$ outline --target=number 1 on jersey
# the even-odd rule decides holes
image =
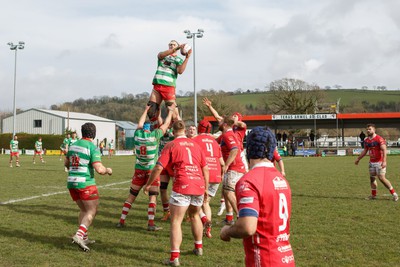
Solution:
[[[188,153],[188,157],[190,164],[194,165],[193,164],[192,155],[191,156],[191,151],[187,146],[186,149]]]

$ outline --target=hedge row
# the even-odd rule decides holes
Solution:
[[[43,147],[44,148],[48,150],[55,150],[59,149],[65,137],[62,135],[46,135],[34,134],[18,133],[19,149],[34,149],[34,145],[36,141],[37,141],[39,137],[42,137]],[[10,142],[12,138],[12,134],[0,134],[0,148],[9,149],[10,147]]]

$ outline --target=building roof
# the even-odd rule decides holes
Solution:
[[[256,126],[267,126],[274,129],[302,129],[325,128],[330,129],[339,128],[359,128],[364,129],[367,123],[371,123],[372,122],[376,124],[378,128],[397,128],[399,124],[400,112],[384,112],[380,113],[345,113],[331,114],[336,116],[336,119],[331,119],[317,118],[316,120],[312,119],[274,119],[274,115],[270,114],[260,115],[253,115],[243,116],[242,120],[246,123],[248,128],[250,129]],[[204,118],[211,122],[214,128],[217,126],[217,120],[212,116],[205,116]],[[320,116],[324,114],[316,114]],[[332,118],[332,116],[328,116],[328,118]]]
[[[114,122],[114,121],[109,119],[94,115],[86,113],[73,112],[54,110],[50,110],[33,108],[26,111],[25,112],[32,110],[33,110],[53,115],[58,117],[65,118],[82,120],[97,121],[110,122]]]
[[[338,119],[348,120],[357,119],[400,119],[400,112],[385,112],[381,113],[338,113],[337,116]],[[242,120],[245,121],[272,121],[273,115],[271,114],[268,114],[264,115],[248,115],[243,116]],[[205,119],[211,122],[216,122],[217,120],[212,116],[204,116],[204,120]]]
[[[137,128],[137,124],[134,123],[129,121],[116,121],[116,125],[121,128],[125,130],[136,130]]]

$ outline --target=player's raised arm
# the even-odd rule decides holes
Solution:
[[[145,109],[140,118],[138,124],[137,129],[143,129],[144,124],[146,120],[147,113],[150,108],[150,106],[148,105],[146,105]]]
[[[175,41],[171,41],[168,46],[169,46],[169,49],[165,51],[160,52],[157,57],[158,57],[159,60],[163,59],[168,56],[171,55],[176,54],[176,52],[184,46],[184,44],[180,45]]]
[[[192,52],[192,49],[190,49],[187,53],[185,58],[182,64],[177,67],[177,73],[179,74],[183,74],[184,70],[185,71],[187,64]]]
[[[223,116],[222,118],[218,113],[212,106],[212,103],[206,96],[202,101],[204,105],[206,105],[216,120],[219,122],[223,120]]]

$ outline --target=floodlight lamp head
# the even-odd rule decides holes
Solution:
[[[202,29],[198,29],[199,34],[200,33],[204,33],[204,30]]]
[[[24,45],[20,45],[22,44],[18,45],[18,49],[24,49]]]
[[[202,35],[204,34],[200,33],[195,36],[198,38],[202,38],[204,36]]]
[[[12,46],[13,46],[13,43],[12,42],[8,42],[7,45]]]
[[[186,34],[190,34],[190,30],[184,30],[185,35]]]
[[[19,45],[25,45],[25,42],[23,41],[19,41]]]
[[[193,38],[193,35],[191,34],[187,34],[186,38],[187,37],[189,39]]]

